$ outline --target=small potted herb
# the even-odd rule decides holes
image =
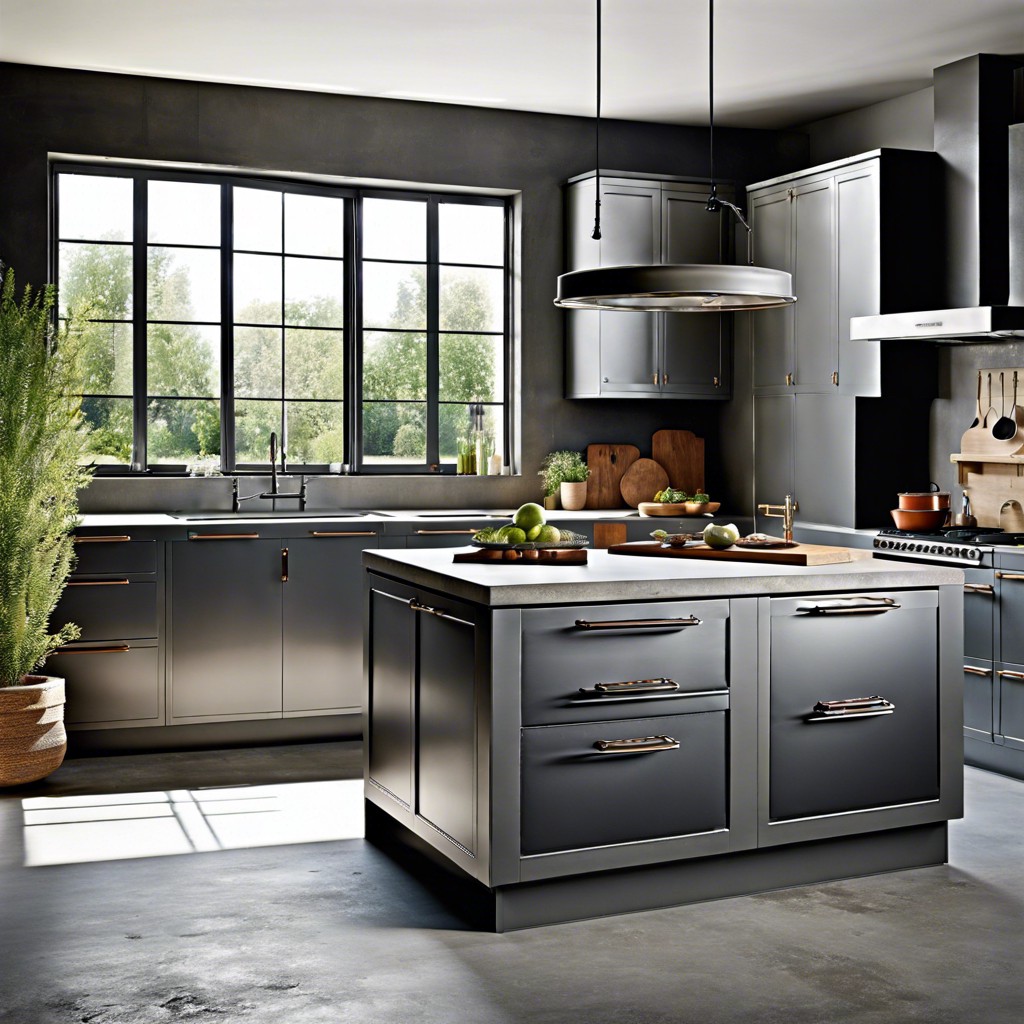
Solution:
[[[551,498],[558,492],[563,509],[573,511],[583,509],[586,503],[587,483],[590,471],[580,453],[576,451],[561,450],[549,453],[545,458],[540,473],[544,483],[545,499]]]

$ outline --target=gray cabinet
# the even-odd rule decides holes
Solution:
[[[877,526],[887,515],[894,493],[928,484],[927,432],[919,430],[929,411],[923,395],[933,393],[935,351],[849,340],[849,317],[906,308],[934,308],[937,246],[931,204],[935,154],[882,150],[752,186],[748,190],[757,264],[791,271],[797,302],[789,308],[757,312],[750,317],[753,389],[755,397],[755,501],[777,503],[791,492],[800,504],[800,520],[846,527]],[[900,460],[879,460],[876,455],[900,436]],[[760,428],[768,431],[768,444],[756,436]],[[790,406],[775,399],[792,398]]]
[[[566,312],[566,395],[572,398],[623,397],[728,398],[731,386],[731,322],[727,316],[583,311]],[[566,191],[568,270],[635,264],[729,262],[730,255],[728,226],[721,216],[706,212],[707,186],[671,179],[601,176],[602,239],[592,239],[596,177],[592,174],[571,180]]]
[[[47,661],[46,671],[66,679],[65,719],[70,728],[101,729],[164,725],[163,675],[160,643],[163,614],[162,546],[157,540],[129,534],[82,531],[75,538],[76,565],[50,621],[54,630],[71,621],[82,628],[79,640],[63,648]]]

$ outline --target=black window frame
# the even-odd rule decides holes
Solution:
[[[221,280],[220,349],[220,471],[226,474],[266,473],[268,461],[236,463],[234,419],[233,187],[238,187],[345,199],[343,253],[344,303],[342,327],[344,342],[344,462],[350,474],[387,476],[455,474],[455,462],[441,464],[439,450],[439,338],[439,272],[439,246],[438,213],[441,203],[500,207],[504,210],[502,332],[481,332],[501,336],[503,373],[501,401],[481,403],[501,407],[503,426],[502,464],[510,466],[513,443],[513,204],[511,196],[415,187],[393,188],[332,183],[269,175],[69,160],[50,161],[50,280],[59,288],[59,254],[62,241],[111,244],[105,239],[63,239],[59,234],[60,174],[127,178],[133,181],[133,225],[131,242],[118,243],[132,248],[133,300],[131,326],[133,362],[132,427],[132,455],[130,464],[97,464],[94,471],[101,476],[180,476],[186,474],[187,463],[148,463],[147,308],[148,182],[154,180],[212,184],[221,187],[221,237],[219,246],[170,245],[183,248],[220,248]],[[363,348],[362,307],[362,202],[366,197],[424,202],[427,206],[427,449],[423,463],[364,463],[362,452],[362,370]],[[289,463],[288,470],[309,475],[329,475],[329,464]],[[453,264],[458,266],[495,268],[493,264]],[[282,236],[282,274],[287,253]],[[300,399],[312,402],[336,399]],[[282,389],[282,405],[288,400]]]

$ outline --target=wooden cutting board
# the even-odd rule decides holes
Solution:
[[[779,565],[813,566],[853,561],[853,554],[848,548],[806,544],[798,544],[792,548],[776,549],[748,549],[735,547],[724,549],[715,549],[702,545],[691,547],[666,547],[657,542],[644,541],[613,545],[608,549],[610,553],[645,556],[771,563]]]
[[[622,477],[629,468],[640,456],[639,448],[629,444],[589,444],[587,448],[587,465],[591,472],[588,480],[586,509],[597,509],[620,508],[624,504],[620,488]]]
[[[641,501],[650,501],[656,493],[668,486],[668,475],[665,469],[656,461],[646,458],[639,458],[630,466],[622,477],[620,485],[621,498],[632,508],[637,508]]]
[[[582,548],[575,549],[536,549],[523,551],[512,549],[505,551],[498,549],[478,549],[471,551],[454,553],[453,562],[460,563],[515,565],[579,565],[588,563],[587,550]]]
[[[668,475],[668,482],[670,487],[692,494],[704,491],[704,440],[687,430],[661,429],[652,435],[652,458],[664,468]]]

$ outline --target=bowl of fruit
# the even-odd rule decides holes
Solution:
[[[472,545],[489,549],[520,550],[565,549],[585,547],[590,541],[587,537],[572,531],[564,530],[546,522],[545,510],[537,503],[525,503],[515,512],[511,521],[500,526],[484,528],[476,533],[471,540]]]
[[[711,502],[707,494],[700,492],[690,495],[683,491],[669,487],[656,493],[652,501],[639,503],[638,510],[641,516],[671,516],[713,514],[719,510],[720,502]]]

